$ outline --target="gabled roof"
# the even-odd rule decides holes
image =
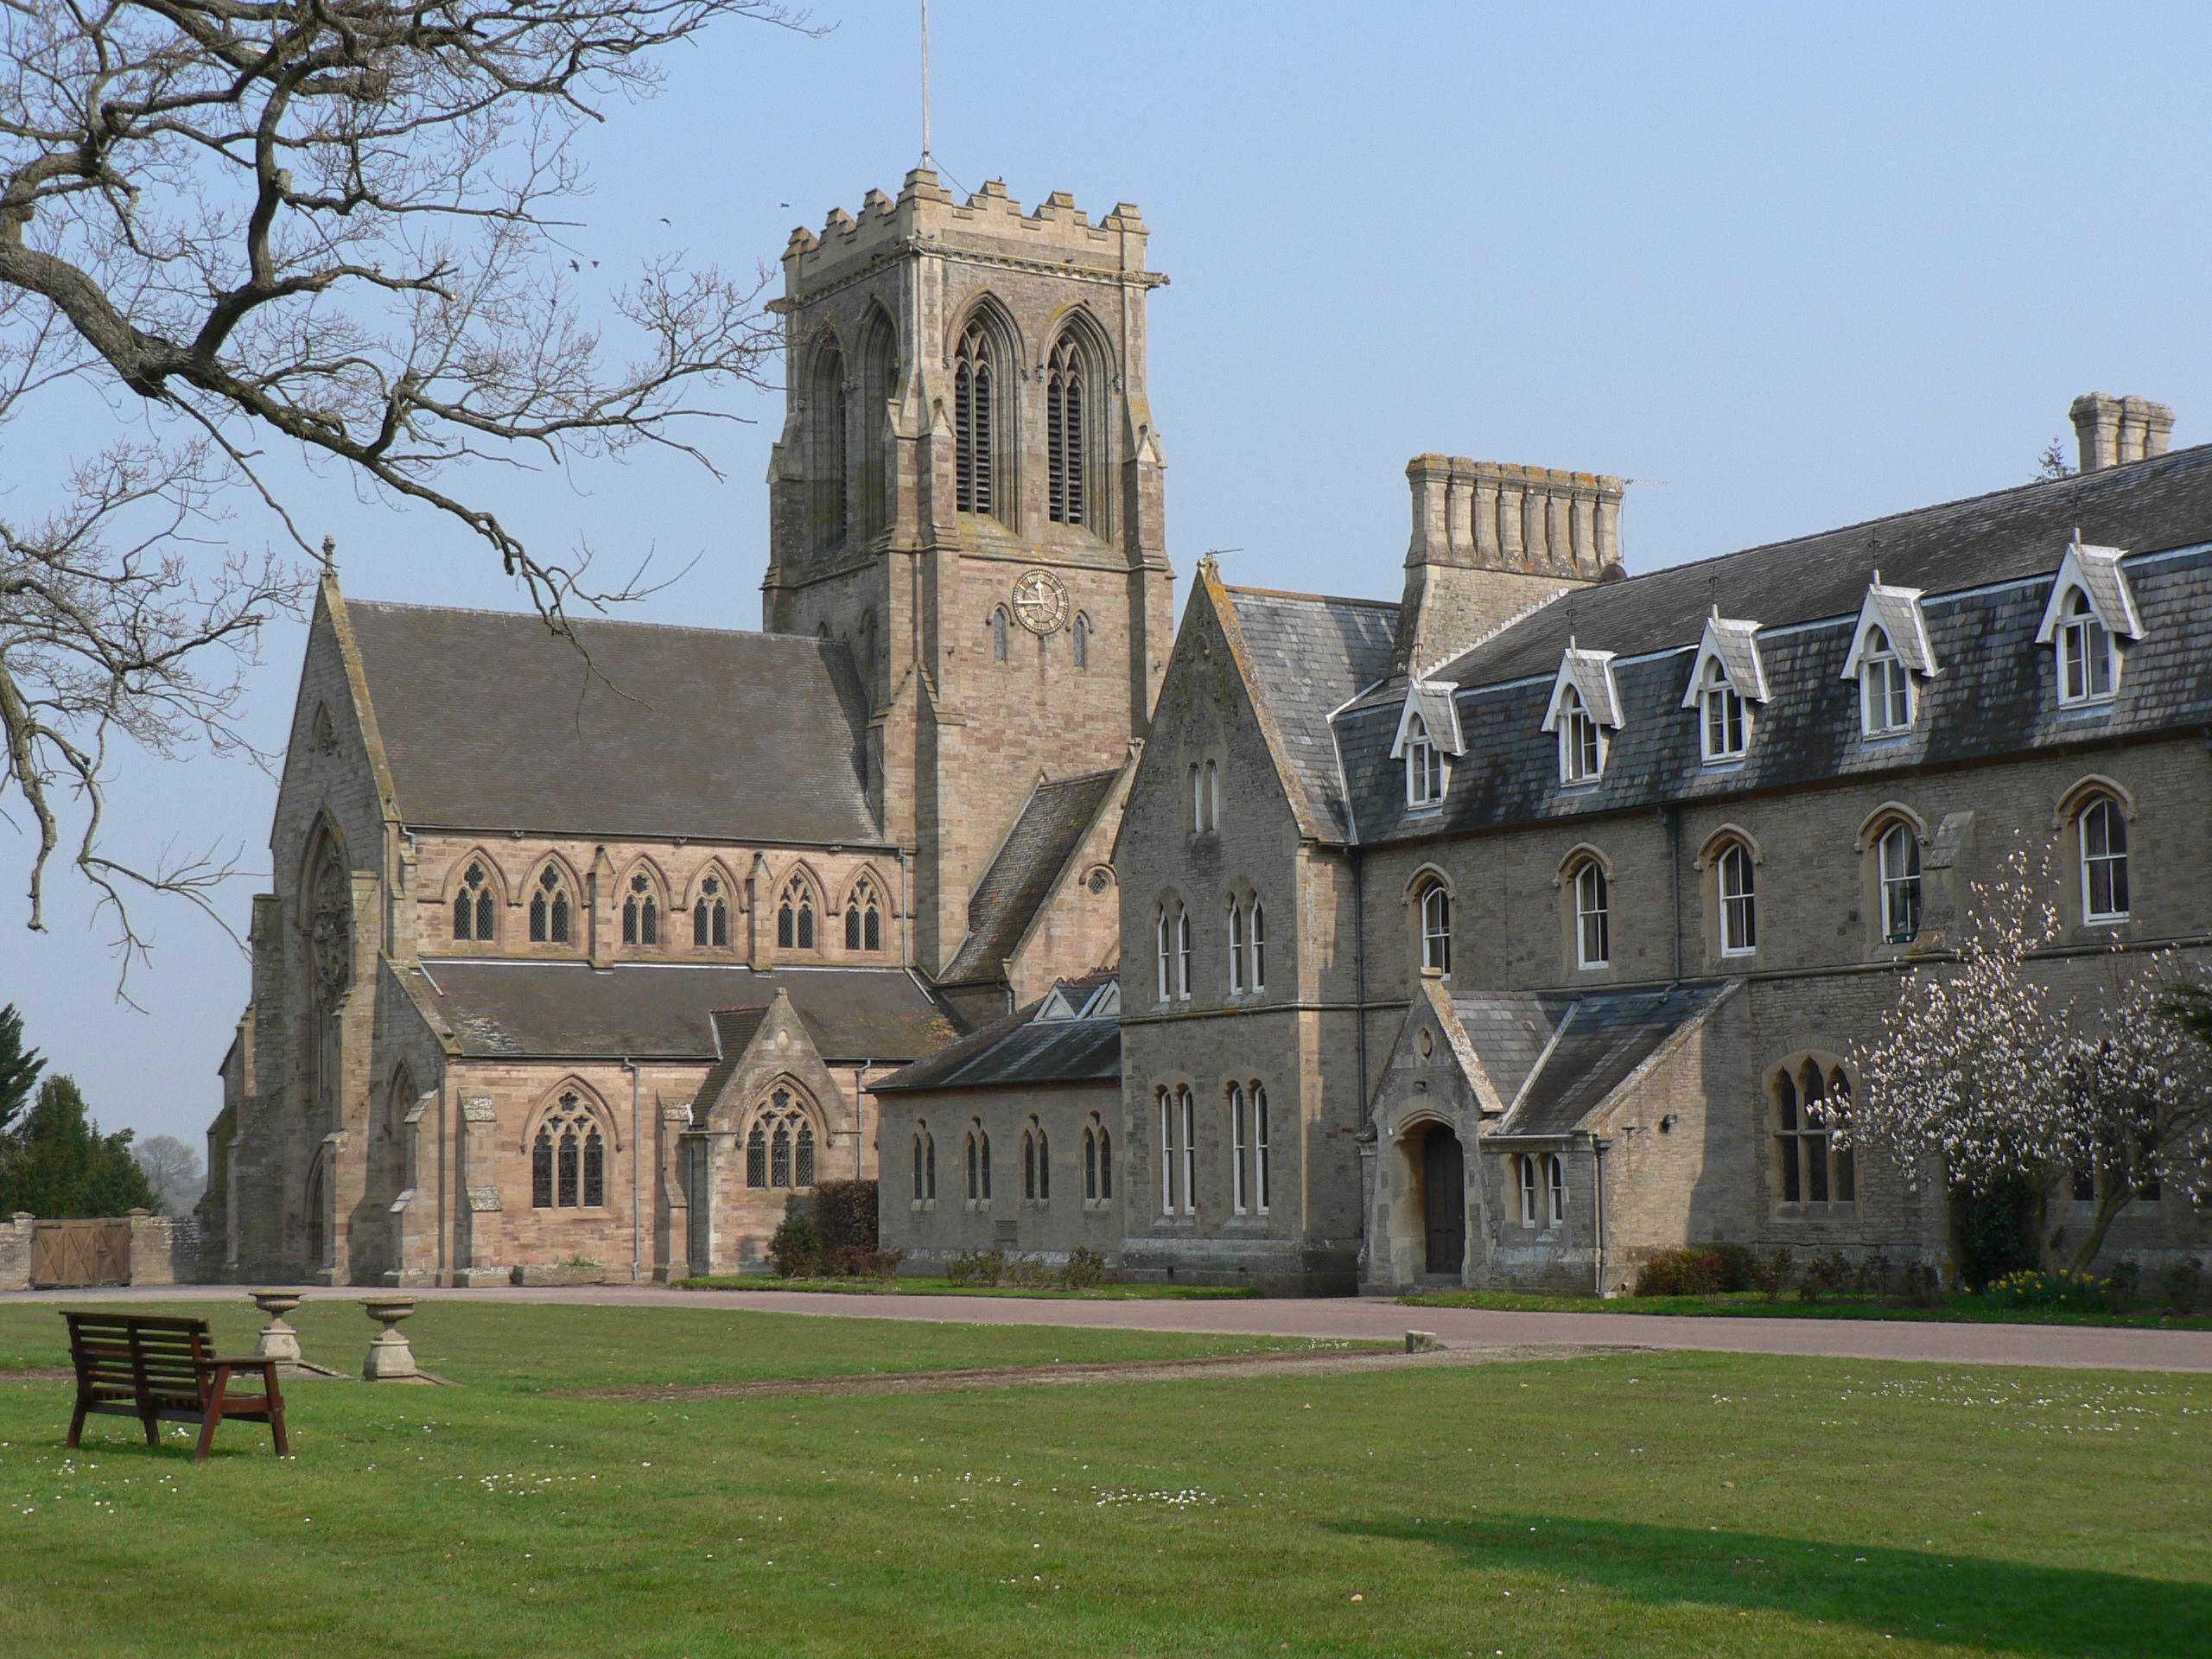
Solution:
[[[400,819],[414,825],[654,837],[689,835],[787,844],[874,844],[882,841],[859,771],[868,717],[862,690],[842,644],[797,636],[582,619],[570,621],[573,640],[554,638],[539,615],[341,600],[372,706]]]
[[[1928,632],[1920,590],[1883,584],[1877,572],[1863,601],[1841,675],[1846,679],[1856,677],[1873,631],[1879,628],[1902,664],[1910,671],[1926,677],[1938,671]]]
[[[1110,797],[1120,771],[1116,768],[1038,784],[970,897],[968,933],[944,976],[946,984],[996,980]]]
[[[1263,734],[1274,757],[1300,831],[1319,840],[1341,840],[1349,833],[1350,821],[1329,721],[1332,712],[1389,674],[1400,608],[1395,601],[1357,600],[1225,586],[1208,563],[1198,574],[1213,597],[1233,655],[1241,665]]]
[[[1694,708],[1706,680],[1708,664],[1717,662],[1738,695],[1750,702],[1766,702],[1770,697],[1758,643],[1758,622],[1720,617],[1716,612],[1707,619],[1704,633],[1691,666],[1681,707]]]
[[[1612,670],[1613,652],[1585,650],[1572,646],[1563,652],[1540,730],[1548,734],[1557,731],[1564,698],[1570,687],[1578,694],[1586,712],[1601,725],[1617,730],[1623,725],[1622,707]]]
[[[1735,987],[1732,981],[1644,990],[1515,993],[1461,992],[1451,997],[1451,1010],[1506,1107],[1501,1122],[1483,1130],[1485,1136],[1565,1135],[1582,1127],[1639,1069],[1710,1013]]]
[[[2053,582],[2036,635],[2037,644],[2050,644],[2061,620],[2067,595],[2076,588],[2085,595],[2101,623],[2117,638],[2141,639],[2143,627],[2128,582],[2119,561],[2125,556],[2121,549],[2085,545],[2077,540],[2069,545]]]
[[[1400,758],[1416,715],[1421,721],[1425,736],[1445,753],[1457,758],[1467,752],[1452,694],[1455,687],[1432,681],[1414,681],[1408,685],[1403,709],[1390,751],[1393,759]]]
[[[583,962],[429,959],[400,976],[433,1026],[451,1034],[462,1055],[469,1058],[608,1058],[718,1061],[742,1050],[747,1015],[755,1023],[779,990],[785,991],[821,1056],[829,1061],[896,1063],[931,1054],[958,1034],[952,1020],[904,969],[789,969],[757,972],[743,966],[626,963],[601,971]]]
[[[982,1027],[931,1056],[870,1085],[878,1093],[974,1090],[1074,1084],[1118,1083],[1121,1076],[1120,1024],[1114,1010],[1081,1018],[1045,1017],[1050,996]],[[1081,993],[1082,1000],[1096,1003],[1096,991]],[[1062,982],[1056,992],[1083,982]]]

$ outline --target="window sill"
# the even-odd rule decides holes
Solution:
[[[990,1213],[992,1207],[992,1200],[985,1199],[969,1199],[964,1201],[964,1208],[968,1213]]]
[[[2061,697],[2056,708],[2061,715],[2100,715],[2111,713],[2116,706],[2117,692],[2096,697],[2086,697],[2070,701]]]
[[[1819,1221],[1852,1220],[1857,1217],[1859,1211],[1858,1200],[1805,1200],[1796,1202],[1784,1201],[1774,1206],[1771,1213],[1774,1218],[1780,1220]]]
[[[1404,815],[1407,818],[1413,819],[1439,818],[1442,816],[1445,802],[1440,800],[1433,802],[1408,803]]]
[[[1104,1212],[1114,1208],[1113,1201],[1109,1198],[1088,1198],[1083,1201],[1082,1209],[1087,1213]]]
[[[1748,760],[1748,751],[1729,754],[1701,757],[1700,766],[1708,770],[1724,770],[1742,767]]]
[[[1599,790],[1603,780],[1601,776],[1582,779],[1560,779],[1557,791],[1562,796],[1576,797],[1592,794]]]
[[[914,1199],[910,1201],[910,1209],[916,1212],[932,1212],[938,1208],[938,1201],[932,1198],[925,1199]]]
[[[1871,745],[1893,745],[1904,742],[1914,734],[1914,728],[1910,726],[1875,730],[1861,730],[1861,742]]]

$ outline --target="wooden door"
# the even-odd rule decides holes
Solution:
[[[1457,1135],[1440,1127],[1430,1128],[1424,1146],[1424,1178],[1427,1245],[1426,1271],[1459,1276],[1463,1271],[1465,1242],[1465,1202],[1464,1154]]]
[[[34,1288],[73,1287],[126,1284],[130,1281],[130,1223],[126,1218],[41,1221],[33,1227],[31,1281]]]

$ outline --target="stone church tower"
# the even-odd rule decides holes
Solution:
[[[1095,225],[1061,193],[1028,214],[994,181],[961,204],[926,167],[908,173],[897,200],[870,191],[856,219],[836,209],[819,233],[798,229],[784,256],[788,416],[771,461],[772,552],[764,585],[764,626],[846,641],[871,702],[867,781],[887,837],[914,849],[914,961],[925,973],[942,974],[970,931],[969,899],[1039,783],[1119,767],[1145,732],[1173,637],[1172,577],[1164,547],[1161,450],[1146,393],[1146,296],[1167,278],[1144,267],[1147,227],[1127,202]]]

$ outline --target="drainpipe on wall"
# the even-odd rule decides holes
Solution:
[[[1365,1020],[1363,867],[1361,847],[1355,842],[1349,849],[1355,899],[1355,929],[1354,933],[1357,1075],[1358,1090],[1358,1105],[1362,1126],[1365,1124],[1368,1110],[1368,1048]]]
[[[640,1109],[641,1072],[638,1065],[626,1055],[620,1064],[630,1072],[632,1082],[631,1155],[632,1172],[632,1217],[633,1249],[630,1281],[634,1284],[639,1282],[642,1267],[642,1161],[645,1153],[640,1139]]]
[[[1609,1141],[1592,1135],[1592,1141],[1595,1163],[1595,1262],[1593,1290],[1602,1298],[1605,1293],[1605,1154],[1611,1144]]]

